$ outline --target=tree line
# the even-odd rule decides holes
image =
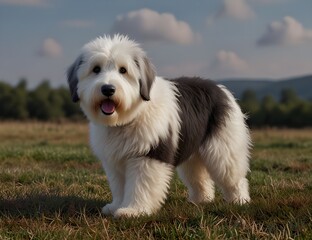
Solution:
[[[28,90],[27,85],[27,81],[23,78],[16,86],[12,86],[7,83],[0,81],[0,120],[31,120],[52,121],[64,119],[77,120],[84,119],[78,104],[73,103],[69,94],[69,90],[65,87],[53,88],[50,85],[49,81],[44,81],[32,90]]]
[[[307,100],[301,99],[293,89],[283,89],[280,94],[278,101],[273,96],[269,95],[264,97],[260,100],[258,99],[255,91],[251,90],[246,90],[243,94],[241,99],[239,102],[242,109],[248,116],[248,124],[253,127],[275,126],[278,127],[290,127],[299,128],[312,126],[312,100]]]
[[[24,78],[15,86],[0,81],[0,120],[29,120],[52,121],[60,120],[64,119],[78,121],[85,119],[80,109],[78,104],[73,103],[68,89],[65,87],[51,88],[49,81],[44,81],[35,88],[30,91],[27,87],[27,82]],[[246,90],[239,101],[238,101],[244,113],[248,114],[248,124],[252,127],[264,127],[268,126],[285,127],[303,127],[312,126],[312,101],[304,100],[299,97],[293,89],[283,89],[280,94],[280,99],[276,99],[269,95],[261,99],[258,99],[256,92],[252,90]]]

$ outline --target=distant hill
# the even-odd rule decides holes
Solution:
[[[245,90],[249,89],[255,91],[259,99],[260,99],[267,95],[272,95],[274,98],[279,99],[281,91],[287,88],[291,88],[295,90],[298,96],[306,100],[312,100],[312,75],[307,75],[309,76],[296,77],[283,80],[261,79],[227,79],[216,81],[219,83],[224,85],[230,89],[234,94],[236,98],[240,98]]]

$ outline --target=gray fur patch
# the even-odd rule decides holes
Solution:
[[[178,101],[181,112],[180,111],[181,126],[178,145],[178,149],[173,149],[173,145],[171,137],[172,134],[169,133],[167,139],[161,139],[158,145],[152,148],[147,154],[148,157],[177,166],[186,160],[195,152],[199,149],[201,145],[208,141],[212,137],[218,134],[221,129],[225,124],[226,120],[229,116],[230,103],[228,98],[216,83],[210,80],[205,80],[198,78],[189,78],[184,77],[171,80],[175,83],[179,92]]]
[[[79,97],[77,91],[78,79],[77,75],[77,71],[82,63],[83,62],[82,57],[83,56],[79,56],[72,65],[68,68],[67,73],[67,78],[73,102],[77,102],[79,101]]]
[[[136,63],[138,66],[140,70],[141,74],[141,79],[139,79],[140,87],[140,94],[143,100],[148,101],[150,100],[150,90],[155,79],[155,75],[156,75],[154,68],[150,61],[145,57],[143,61],[136,61]]]

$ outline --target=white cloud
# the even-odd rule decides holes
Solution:
[[[46,0],[0,0],[0,4],[5,5],[22,6],[27,6],[40,7],[47,6],[48,4]]]
[[[45,38],[38,52],[39,54],[39,56],[51,58],[55,58],[61,56],[62,54],[62,48],[61,46],[55,39],[51,38]]]
[[[230,51],[220,50],[216,55],[209,67],[210,72],[212,76],[220,78],[220,77],[224,78],[225,77],[235,77],[243,75],[246,71],[248,69],[248,65],[246,61],[242,59],[234,52]]]
[[[112,33],[119,33],[126,34],[135,39],[139,41],[148,42],[162,41],[180,44],[189,44],[197,40],[198,40],[199,36],[193,32],[189,25],[185,22],[177,20],[173,14],[167,13],[159,13],[155,11],[148,9],[142,9],[130,12],[125,15],[121,15],[117,17],[115,21],[111,30]]]
[[[295,19],[289,16],[285,16],[282,21],[275,21],[271,23],[267,26],[266,30],[262,36],[261,36],[257,42],[258,46],[277,45],[287,45],[292,44],[292,45],[301,43],[305,41],[312,41],[312,30],[304,28],[302,24]]]
[[[208,17],[207,22],[208,24],[212,24],[215,20],[222,18],[229,18],[237,20],[247,20],[252,18],[256,16],[254,12],[247,3],[247,1],[245,0],[223,0],[221,8],[218,11],[214,16]]]
[[[62,22],[62,25],[67,27],[78,28],[89,28],[94,26],[95,25],[94,22],[93,22],[89,20],[84,20],[74,19],[72,20],[67,20]]]

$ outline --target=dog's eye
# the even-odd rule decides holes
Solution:
[[[101,67],[99,66],[95,66],[92,70],[93,73],[97,74],[101,72]]]
[[[127,71],[125,67],[120,67],[119,69],[119,73],[122,74],[128,73],[127,72]]]

